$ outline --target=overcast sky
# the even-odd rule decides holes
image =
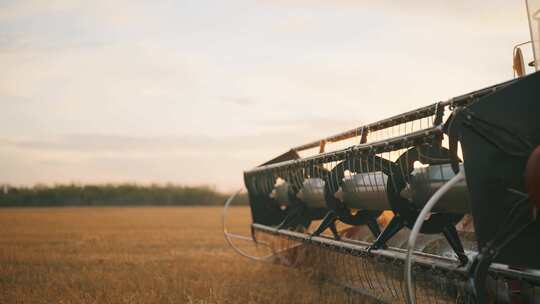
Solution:
[[[512,78],[511,57],[513,44],[529,40],[524,1],[436,1],[398,1],[308,0],[79,1],[73,0],[45,1],[0,0],[0,183],[22,184],[72,182],[169,182],[194,185],[210,184],[226,191],[242,185],[242,172],[294,146],[340,131]]]

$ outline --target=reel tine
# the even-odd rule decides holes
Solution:
[[[264,174],[259,174],[257,180],[257,186],[260,194],[264,194],[266,193],[264,187]]]
[[[294,181],[295,181],[295,185],[294,194],[296,195],[300,189],[302,189],[304,174],[304,170],[306,170],[302,167],[298,167],[295,171],[293,175]]]
[[[302,174],[303,169],[299,167],[296,167],[291,173],[291,178],[294,188],[292,189],[294,194],[296,195],[299,190],[300,190],[302,186],[300,178],[303,173]]]
[[[344,172],[340,172],[342,173],[340,174],[339,170],[343,171],[343,169],[342,162],[335,160],[334,161],[334,167],[341,166],[334,170],[334,184],[336,187],[337,188],[333,189],[334,193],[338,191],[339,190],[339,186],[341,183],[340,176],[344,176]]]
[[[413,164],[410,164],[409,156],[410,152],[410,149],[409,149],[405,152],[406,166],[406,172],[405,176],[406,184],[407,189],[410,185],[410,173],[412,170],[410,167],[411,165],[414,166]]]
[[[267,183],[266,181],[267,187],[267,191],[268,195],[270,195],[275,185],[275,181],[276,177],[275,170],[271,170],[273,171],[270,171],[267,177]]]
[[[272,182],[274,178],[274,174],[273,171],[275,170],[271,170],[266,176],[266,190],[268,194],[272,193],[272,189],[274,188],[273,182]]]
[[[393,188],[392,190],[396,192],[397,190],[397,186],[395,178],[395,171],[391,164],[395,164],[395,163],[392,159],[392,151],[388,152],[388,159],[390,160],[388,163],[388,171],[390,175],[389,178],[391,179]],[[387,189],[388,191],[388,186]]]
[[[257,180],[258,184],[258,188],[261,194],[265,194],[266,193],[265,188],[265,181],[264,177],[265,175],[266,174],[262,173],[260,175],[259,173]]]
[[[298,184],[299,190],[303,189],[303,184],[308,175],[308,172],[309,168],[308,168],[304,165],[300,167],[300,168],[297,175],[296,176]]]
[[[262,173],[260,180],[260,187],[261,193],[265,195],[268,194],[267,187],[266,182],[267,184],[267,178],[266,180],[267,174],[267,173],[263,174]]]
[[[343,174],[345,177],[345,172],[349,171],[347,172],[347,178],[354,178],[355,174],[356,171],[357,173],[357,162],[361,159],[358,157],[358,153],[354,152],[356,153],[349,155],[347,160],[346,160],[348,163],[347,167],[348,169],[346,171],[344,167],[344,171]],[[354,187],[354,191],[358,191],[356,183],[352,183]]]
[[[398,163],[401,172],[401,176],[404,180],[406,175],[404,169],[405,168],[403,168],[405,164],[403,164],[403,158],[401,156],[403,155],[400,155],[398,159],[399,161],[399,165]],[[403,153],[407,154],[406,155],[407,157],[409,149],[406,149]],[[396,187],[395,191],[399,190]]]
[[[354,189],[357,191],[363,191],[361,190],[367,191],[368,187],[365,179],[366,177],[364,173],[368,171],[364,168],[364,154],[360,154],[358,158],[358,162],[359,168],[355,168],[355,170],[356,174],[360,174],[361,180],[362,178],[361,189]]]
[[[260,185],[259,174],[252,176],[252,179],[251,179],[253,187],[254,188],[257,195],[259,195],[261,194]]]
[[[277,170],[276,177],[274,184],[275,187],[277,184],[279,180],[280,182],[280,184],[287,183],[287,184],[290,188],[290,182],[289,184],[287,173],[289,171],[283,168],[279,168],[279,170]]]
[[[384,183],[384,178],[382,177],[382,173],[380,169],[380,165],[378,168],[377,166],[377,162],[376,158],[378,157],[375,153],[372,158],[373,163],[374,177],[377,189],[377,192],[381,192],[381,183]],[[380,164],[381,160],[380,162],[379,160],[379,166]],[[380,180],[378,179],[380,176]]]
[[[373,182],[374,189],[374,192],[379,192],[379,184],[377,178],[377,171],[378,171],[375,165],[375,154],[373,154],[370,156],[371,166],[371,174]]]
[[[317,167],[317,174],[320,178],[324,180],[326,177],[326,172],[325,168],[326,162],[323,160],[321,160]]]
[[[248,191],[252,191],[254,194],[258,194],[257,191],[256,186],[256,182],[255,184],[256,179],[254,178],[252,174],[248,174],[247,176],[246,174],[246,185],[248,189]]]
[[[295,187],[294,182],[292,176],[293,178],[293,170],[289,170],[285,169],[283,171],[283,176],[284,180],[288,183],[288,192],[293,191],[295,190],[293,190]]]
[[[383,170],[383,166],[384,160],[383,162],[384,156],[384,152],[380,154],[380,162],[379,166],[380,176],[384,189],[385,194],[387,191],[387,181],[385,181],[384,177],[385,175]]]
[[[372,165],[370,169],[370,161],[373,157],[373,154],[370,153],[366,158],[366,162],[367,172],[369,183],[371,187],[371,191],[374,192],[378,191],[377,190],[377,182],[374,178],[373,174],[374,174]]]
[[[271,171],[268,177],[267,184],[269,189],[268,190],[268,191],[269,196],[272,192],[275,186],[275,184],[277,180],[277,170],[275,169]]]
[[[294,170],[290,170],[284,169],[283,172],[283,177],[286,183],[287,181],[288,185],[288,192],[294,191],[295,187],[295,183],[293,179],[293,174]]]
[[[336,172],[337,168],[336,167],[336,163],[334,159],[331,159],[329,163],[327,179],[328,179],[329,183],[330,184],[326,185],[328,190],[331,192],[327,194],[329,195],[329,196],[334,194],[337,190],[335,188],[337,178],[336,177]]]
[[[343,168],[340,161],[334,160],[334,170],[333,168],[334,173],[333,177],[333,181],[332,183],[335,188],[332,189],[333,193],[336,193],[339,189],[339,185],[340,185],[342,181],[339,178],[339,177],[344,175],[344,172],[341,173],[341,175],[338,175],[339,173],[340,168]]]
[[[259,194],[258,185],[258,180],[256,176],[258,174],[250,174],[249,178],[248,176],[249,183],[251,188],[254,193],[254,194],[258,195]]]

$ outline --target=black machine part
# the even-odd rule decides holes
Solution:
[[[530,201],[534,204],[536,209],[540,208],[540,146],[537,146],[530,156],[527,162],[526,171],[525,177],[526,189],[528,193]]]
[[[540,269],[540,222],[534,219],[533,205],[528,203],[522,205],[520,213],[515,211],[524,198],[528,202],[528,196],[525,184],[525,171],[528,159],[533,151],[540,143],[540,72],[522,78],[516,82],[473,103],[465,108],[455,111],[454,116],[447,124],[447,129],[450,139],[451,150],[457,150],[457,140],[461,143],[467,180],[471,201],[471,208],[480,251],[486,247],[498,248],[496,255],[492,257],[492,261],[518,267]],[[501,231],[507,231],[510,235],[526,223],[530,223],[510,240],[500,236]],[[504,247],[500,249],[501,241],[504,240]]]
[[[403,190],[407,187],[411,180],[411,175],[414,170],[414,163],[419,162],[424,165],[438,165],[449,164],[452,160],[451,155],[449,150],[440,146],[440,141],[435,143],[418,146],[412,148],[404,152],[396,161],[389,175],[387,189],[388,200],[395,215],[387,226],[372,245],[372,249],[384,248],[387,241],[403,228],[407,227],[411,229],[421,210],[407,199],[402,196]],[[432,213],[430,217],[426,219],[420,233],[433,234],[442,233],[450,244],[462,264],[466,264],[468,260],[461,242],[458,235],[455,225],[463,218],[464,214],[456,213]]]
[[[285,178],[287,185],[289,205],[284,219],[279,223],[278,228],[295,228],[299,226],[304,228],[308,228],[312,221],[322,219],[328,211],[323,203],[317,201],[325,199],[322,194],[324,185],[324,179],[328,172],[322,168],[318,168],[307,173],[305,170],[296,170],[288,174]]]
[[[407,198],[418,208],[422,208],[436,191],[452,178],[455,174],[450,164],[445,164],[441,165],[434,165],[413,169],[409,183],[411,185],[402,191],[401,196]],[[442,212],[459,214],[470,213],[470,202],[467,185],[465,180],[457,183],[441,198],[433,209],[436,212]],[[463,164],[460,164],[460,171],[464,169]]]
[[[471,206],[480,254],[476,256],[470,267],[469,277],[478,303],[487,303],[486,293],[487,269],[493,263],[503,263],[514,269],[540,269],[540,222],[536,218],[537,207],[535,194],[538,190],[530,187],[531,181],[534,185],[537,175],[538,146],[540,142],[540,72],[521,79],[508,87],[480,99],[469,106],[455,111],[454,116],[447,124],[451,150],[455,152],[460,141],[465,161],[466,178],[472,202]]]
[[[325,181],[325,188],[324,193],[326,204],[330,210],[325,217],[319,226],[313,234],[314,236],[318,236],[325,230],[330,228],[333,233],[335,238],[339,238],[335,225],[335,221],[339,220],[350,225],[367,225],[371,232],[375,238],[379,236],[381,232],[376,219],[382,214],[383,210],[361,210],[354,212],[339,200],[335,195],[337,190],[343,186],[345,171],[362,174],[363,173],[378,171],[383,171],[387,173],[388,169],[394,164],[384,159],[373,155],[373,161],[369,162],[365,158],[359,157],[354,157],[348,160],[342,162],[333,168],[329,173]]]
[[[377,171],[381,171],[386,172],[392,164],[388,161],[377,156],[373,156],[377,160],[370,162],[360,157],[351,159],[343,162],[334,167],[330,173],[329,178],[326,184],[325,195],[328,206],[337,216],[342,222],[352,225],[361,225],[371,223],[377,219],[381,214],[383,210],[361,210],[355,213],[354,214],[348,206],[335,197],[336,190],[343,186],[344,180],[344,172],[348,170],[354,173],[363,173]]]

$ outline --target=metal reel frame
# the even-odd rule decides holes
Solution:
[[[417,161],[424,165],[433,165],[450,164],[454,158],[449,150],[441,146],[439,141],[437,142],[413,147],[403,153],[395,162],[396,166],[392,166],[393,169],[388,180],[387,193],[389,202],[395,215],[390,222],[371,247],[371,249],[377,249],[384,248],[388,240],[405,227],[412,229],[414,224],[420,213],[420,209],[416,207],[413,203],[402,197],[400,193],[407,185],[414,168],[414,163]],[[462,265],[468,264],[468,258],[465,253],[463,246],[456,230],[455,225],[463,218],[464,214],[440,213],[432,213],[429,218],[425,220],[420,232],[426,234],[435,234],[442,233],[456,254]]]
[[[321,167],[316,167],[308,171],[308,170],[301,168],[288,173],[286,176],[282,177],[289,185],[288,200],[292,205],[283,221],[278,225],[277,229],[286,229],[302,227],[304,229],[308,229],[313,220],[321,219],[327,212],[326,210],[310,209],[302,200],[297,197],[298,192],[302,189],[303,183],[307,178],[320,178],[324,180],[327,180],[328,171]]]
[[[370,169],[370,162],[361,156],[356,156],[343,161],[334,167],[330,172],[325,182],[325,200],[330,211],[314,234],[318,235],[328,228],[335,230],[335,221],[338,220],[346,224],[354,226],[367,225],[374,237],[377,238],[381,232],[376,219],[382,214],[383,210],[360,210],[355,213],[345,204],[335,197],[335,194],[339,188],[343,186],[343,179],[347,170],[356,173],[365,173],[381,171],[389,176],[391,170],[389,168],[394,164],[383,158],[377,156],[373,156]],[[335,237],[338,234],[334,232]]]

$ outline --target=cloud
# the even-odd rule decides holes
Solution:
[[[172,182],[182,184],[206,184],[219,186],[219,190],[232,190],[242,183],[242,170],[248,167],[250,159],[243,156],[239,157],[233,154],[223,154],[211,161],[204,155],[175,155],[97,154],[84,156],[64,154],[59,152],[34,153],[26,150],[13,150],[0,146],[0,183],[21,184],[25,185],[39,183],[67,183],[71,182],[90,183],[118,182],[161,183]]]
[[[476,0],[475,1],[459,0],[452,1],[436,0],[412,0],[405,2],[397,2],[390,0],[371,1],[369,0],[336,0],[332,1],[318,0],[259,0],[258,2],[264,5],[278,7],[289,7],[319,9],[317,8],[336,9],[349,9],[353,8],[358,9],[379,9],[388,12],[422,12],[435,11],[448,14],[456,13],[463,13],[481,15],[486,11],[499,11],[509,7],[515,7],[515,5],[503,0],[497,0],[491,1],[489,6],[485,2]],[[519,6],[525,6],[521,2]]]
[[[413,1],[398,3],[389,1],[317,0],[206,1],[136,2],[113,1],[0,1],[0,101],[1,111],[0,128],[4,137],[0,142],[0,180],[27,181],[151,179],[232,184],[231,176],[273,157],[289,148],[376,120],[504,80],[512,77],[509,56],[513,43],[528,35],[522,3],[498,0],[488,3],[457,1]]]
[[[9,1],[0,8],[0,52],[47,51],[63,52],[74,49],[115,44],[122,40],[136,37],[140,40],[145,37],[149,29],[156,30],[155,25],[160,23],[159,17],[147,13],[148,7],[144,2],[132,1],[111,1],[99,0],[90,2],[78,0],[54,0],[48,1],[30,0],[28,1]]]
[[[276,146],[291,143],[290,139],[283,137],[283,129],[253,135],[217,136],[218,137],[189,135],[181,136],[141,136],[94,134],[72,134],[61,136],[51,136],[44,138],[0,138],[0,146],[29,152],[42,153],[68,153],[85,156],[101,154],[106,155],[122,155],[126,156],[130,154],[137,155],[186,155],[190,154],[205,155],[217,155],[221,153],[238,152],[257,154],[264,150],[275,150]]]
[[[150,137],[92,134],[74,134],[52,138],[38,139],[4,138],[0,139],[0,183],[4,182],[28,184],[41,182],[52,183],[59,182],[64,183],[73,181],[82,182],[122,182],[126,181],[149,182],[173,182],[187,184],[208,184],[217,185],[220,189],[231,190],[242,183],[242,171],[258,164],[286,150],[282,134],[274,133],[255,136],[238,136],[209,138],[189,136],[181,137]]]
[[[398,2],[390,0],[373,1],[365,0],[337,0],[333,1],[319,0],[259,0],[258,3],[269,8],[287,10],[295,9],[294,14],[298,15],[304,12],[319,12],[323,11],[328,15],[336,14],[346,16],[355,15],[360,19],[374,17],[377,26],[387,24],[389,31],[385,33],[390,35],[391,31],[400,31],[400,27],[407,27],[413,23],[417,23],[426,28],[437,28],[449,25],[455,29],[460,28],[469,28],[469,34],[474,34],[475,30],[491,28],[494,36],[498,32],[503,32],[521,30],[526,24],[526,16],[525,3],[518,1],[497,0],[488,2],[475,0],[471,1],[463,0],[448,1],[442,0],[415,0]],[[305,26],[305,18],[299,23],[292,20],[291,30],[295,31]]]
[[[31,98],[25,97],[24,96],[10,95],[3,95],[1,91],[0,92],[0,103],[5,105],[6,104],[10,103],[19,104],[23,104],[27,105],[32,103],[35,101]]]
[[[46,1],[36,0],[28,0],[26,1],[8,1],[0,5],[0,22],[36,19],[36,18],[63,17],[69,14],[77,14],[83,21],[87,18],[106,23],[109,25],[114,24],[131,24],[145,20],[144,7],[143,2],[123,0],[110,1],[104,0],[95,0],[90,3],[83,0],[50,0]]]
[[[81,1],[62,0],[42,1],[34,0],[36,1],[6,1],[0,4],[0,22],[11,21],[18,19],[41,17],[45,14],[53,14],[70,10],[77,6]]]
[[[68,134],[61,136],[23,137],[0,137],[0,165],[3,169],[0,173],[0,180],[31,183],[49,181],[61,182],[78,181],[117,181],[128,180],[151,181],[170,181],[190,183],[211,183],[227,189],[238,186],[241,182],[241,171],[253,167],[293,147],[328,135],[333,131],[340,131],[357,126],[358,122],[313,117],[305,120],[289,120],[285,119],[254,121],[252,125],[257,125],[265,131],[248,135],[214,136],[145,136],[110,134]]]
[[[241,106],[248,106],[253,105],[257,103],[255,99],[247,97],[220,97],[219,99],[224,102],[227,103],[236,105]]]

